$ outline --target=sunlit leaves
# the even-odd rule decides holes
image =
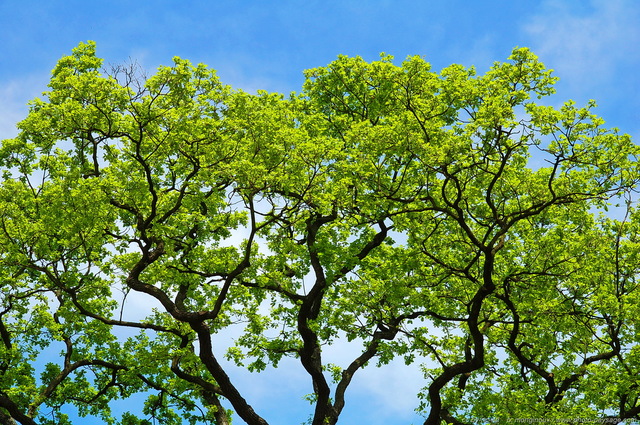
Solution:
[[[574,414],[638,416],[637,290],[638,236],[637,215],[630,200],[638,180],[637,146],[594,114],[595,102],[582,107],[569,102],[558,108],[532,102],[553,93],[556,79],[528,49],[519,48],[483,75],[457,64],[437,72],[421,57],[410,57],[397,66],[388,54],[376,62],[342,55],[328,66],[308,70],[301,94],[247,93],[222,85],[213,70],[177,57],[147,78],[135,65],[102,70],[92,42],[80,45],[58,63],[43,99],[34,100],[16,138],[4,141],[0,150],[0,239],[1,307],[0,381],[11,404],[0,409],[20,411],[44,423],[64,423],[67,406],[113,424],[109,401],[146,393],[142,409],[122,415],[121,424],[229,423],[229,416],[220,401],[226,399],[240,419],[253,425],[266,423],[242,396],[217,359],[221,355],[250,371],[261,372],[292,356],[310,376],[315,425],[338,422],[348,387],[367,365],[383,366],[400,357],[409,365],[420,363],[425,377],[421,408],[429,425],[479,418],[558,418]],[[618,201],[626,207],[624,219],[596,215]],[[348,346],[351,357],[329,364],[327,350]]]

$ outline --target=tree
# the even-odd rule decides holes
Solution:
[[[75,405],[80,413],[123,424],[230,423],[232,412],[249,425],[267,424],[238,390],[220,361],[222,354],[254,372],[292,356],[309,375],[313,425],[338,423],[349,385],[365,367],[403,356],[408,364],[422,364],[425,375],[422,410],[427,425],[477,423],[479,419],[592,417],[618,422],[640,416],[640,364],[637,285],[640,227],[631,199],[638,183],[637,148],[627,135],[604,128],[591,103],[582,108],[569,101],[559,109],[530,101],[552,94],[555,79],[528,49],[515,49],[507,62],[497,63],[483,76],[456,64],[434,73],[422,58],[410,57],[397,67],[389,55],[373,62],[342,56],[328,66],[307,71],[303,90],[288,97],[263,91],[253,95],[221,85],[213,70],[178,58],[147,79],[134,67],[117,67],[105,72],[92,42],[80,45],[56,65],[44,100],[34,100],[16,138],[3,141],[0,158],[3,174],[0,195],[0,272],[2,276],[0,316],[0,422],[14,424],[68,424],[63,406]],[[112,418],[108,402],[142,392],[148,396],[143,413]],[[324,349],[347,340],[361,343],[361,352],[345,365],[326,364]],[[143,297],[159,307],[142,316],[125,313],[128,298]],[[220,338],[241,323],[243,331],[226,354],[218,352]],[[610,216],[600,213],[613,203],[620,203],[624,213]],[[43,353],[48,353],[46,367],[37,367]]]

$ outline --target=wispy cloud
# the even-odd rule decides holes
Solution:
[[[14,137],[19,133],[15,125],[27,116],[28,110],[27,101],[41,95],[41,93],[46,87],[46,75],[36,75],[34,74],[23,78],[15,79],[5,82],[0,87],[0,140]]]
[[[614,74],[626,66],[640,62],[640,55],[637,47],[640,42],[640,8],[638,3],[632,0],[592,0],[588,3],[559,0],[546,0],[540,14],[534,15],[524,28],[525,32],[531,37],[533,48],[545,63],[554,68],[560,76],[570,80],[569,84],[587,89],[602,85],[611,84]]]

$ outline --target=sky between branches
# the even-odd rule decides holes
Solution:
[[[215,68],[223,83],[249,91],[261,89],[286,93],[301,90],[304,69],[327,65],[339,54],[357,55],[375,61],[381,52],[390,53],[399,64],[407,55],[423,55],[436,71],[452,63],[475,66],[483,73],[493,62],[505,60],[514,46],[530,47],[560,79],[557,95],[547,101],[556,106],[570,98],[583,105],[589,98],[598,100],[598,112],[610,127],[617,127],[640,141],[640,2],[633,0],[420,0],[300,0],[196,1],[192,0],[90,1],[0,0],[0,140],[16,135],[15,124],[27,115],[27,102],[45,90],[52,67],[81,41],[96,40],[99,56],[112,65],[135,60],[151,74],[158,65],[169,65],[174,55]],[[415,394],[424,383],[416,369],[405,369],[401,362],[381,370],[367,370],[357,380],[342,419],[343,423],[396,424],[419,423],[412,411],[416,404]],[[284,413],[299,414],[306,402],[294,399],[286,407],[278,402],[307,384],[305,376],[292,371],[291,376],[273,386],[268,386],[270,377],[240,376],[240,387],[246,388],[259,410],[270,409],[264,416],[276,423],[296,423]]]

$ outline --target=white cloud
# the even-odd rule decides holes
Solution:
[[[40,95],[46,88],[46,80],[41,76],[28,76],[23,78],[12,80],[0,85],[0,116],[0,140],[17,136],[18,131],[15,125],[26,117],[28,111],[27,102],[32,99]]]
[[[387,365],[377,368],[371,366],[365,370],[358,376],[354,377],[354,385],[347,397],[352,396],[361,400],[368,400],[376,417],[380,419],[382,423],[388,423],[391,418],[401,418],[403,423],[415,417],[414,409],[418,407],[419,401],[417,396],[421,389],[430,383],[425,379],[418,363],[407,366],[402,358],[397,358]]]
[[[640,13],[637,3],[631,0],[590,0],[587,13],[580,13],[577,8],[585,9],[583,2],[569,2],[561,0],[547,0],[541,10],[543,12],[534,16],[524,28],[525,32],[532,38],[532,48],[548,66],[555,68],[561,78],[569,80],[569,84],[587,89],[601,85],[609,85],[614,75],[620,67],[638,61],[637,45],[640,41],[640,29],[638,25]]]
[[[418,364],[406,366],[400,357],[387,365],[377,368],[374,361],[367,367],[357,372],[346,394],[346,405],[341,417],[346,424],[355,420],[374,425],[393,423],[409,423],[420,417],[413,411],[418,405],[417,393],[427,384]],[[285,358],[276,370],[269,366],[263,373],[250,373],[221,359],[228,372],[241,392],[260,414],[264,414],[269,421],[281,424],[285,419],[291,423],[301,423],[314,409],[307,401],[303,400],[303,396],[312,392],[311,380],[297,359]],[[358,343],[350,344],[344,341],[340,341],[322,351],[325,363],[335,362],[344,365],[357,356],[360,348]],[[226,336],[220,335],[216,345],[220,348],[227,345]],[[283,409],[273,409],[273,406],[283,406]],[[296,417],[301,422],[294,422]]]

